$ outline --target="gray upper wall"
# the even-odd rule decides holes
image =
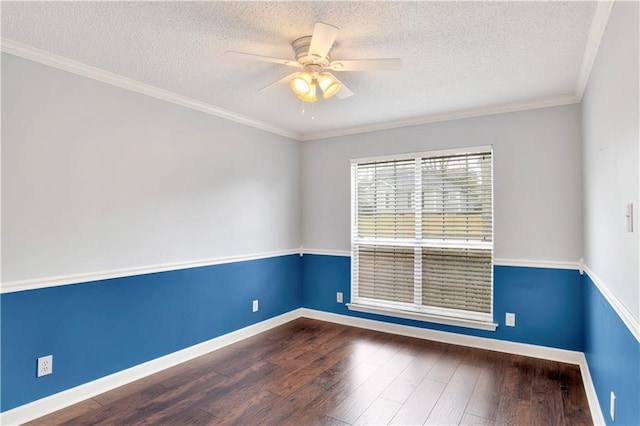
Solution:
[[[639,125],[640,112],[639,77],[639,13],[640,5],[636,2],[615,2],[592,70],[582,106],[583,110],[584,161],[585,261],[603,286],[609,290],[617,300],[614,304],[620,304],[634,317],[637,329],[640,318],[639,232],[640,228],[639,145],[640,138]],[[626,206],[629,202],[634,204],[634,232],[626,232]]]
[[[302,207],[303,245],[308,249],[350,251],[350,160],[354,158],[410,152],[416,152],[483,145],[494,145],[494,254],[496,258],[515,260],[577,262],[582,255],[582,182],[581,113],[579,105],[564,106],[460,120],[305,142],[302,149],[303,199]]]
[[[9,281],[117,270],[266,252],[296,249],[300,243],[300,143],[289,139],[105,84],[7,54],[2,54],[2,281]]]

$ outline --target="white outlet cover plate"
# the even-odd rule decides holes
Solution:
[[[341,292],[337,292],[337,298],[336,296],[337,303],[343,303],[343,293]]]
[[[53,361],[52,359],[52,355],[48,355],[48,356],[38,358],[37,377],[41,377],[47,375],[52,374],[53,369],[52,365]]]
[[[259,308],[258,301],[259,300],[254,300],[253,303],[252,307],[253,311],[253,312],[257,312]]]
[[[610,394],[610,414],[611,420],[615,420],[615,405],[616,397],[613,391]]]
[[[507,326],[511,327],[515,327],[515,313],[506,313],[505,324]]]

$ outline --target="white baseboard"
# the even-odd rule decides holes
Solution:
[[[580,369],[591,414],[594,425],[606,425],[606,423],[601,410],[593,382],[590,373],[585,355],[581,353],[582,357],[580,364]]]
[[[195,358],[296,319],[301,316],[300,308],[286,313],[181,350],[78,386],[12,409],[0,414],[0,425],[15,425],[24,423],[40,417],[137,380]]]
[[[325,312],[306,308],[301,308],[301,316],[303,317],[400,335],[464,346],[526,356],[579,365],[594,425],[605,425],[604,420],[584,354],[580,352],[521,343],[460,334],[403,325]]]
[[[301,316],[308,318],[389,333],[452,344],[527,356],[580,365],[583,354],[580,352],[521,343],[440,331],[379,321],[319,311],[306,308],[301,308]]]
[[[0,424],[5,425],[22,424],[155,373],[174,366],[296,319],[302,317],[406,336],[471,347],[545,359],[579,365],[593,421],[597,425],[604,424],[604,418],[601,411],[584,354],[580,352],[459,334],[390,323],[336,314],[304,308],[300,308],[284,314],[147,362],[12,409],[0,414]]]

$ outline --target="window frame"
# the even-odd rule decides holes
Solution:
[[[351,189],[351,280],[351,302],[346,305],[350,310],[451,325],[488,330],[495,330],[498,326],[493,322],[494,314],[494,208],[494,154],[492,145],[482,145],[449,149],[396,154],[350,159]],[[365,238],[358,237],[358,201],[357,197],[358,183],[357,179],[358,165],[368,163],[415,160],[417,168],[422,159],[447,156],[480,154],[478,153],[491,152],[491,241],[458,241],[433,239],[405,238],[399,241],[394,238],[381,238],[377,237]],[[361,246],[373,246],[377,243],[390,248],[399,247],[410,247],[422,256],[422,248],[429,247],[480,248],[491,252],[490,275],[490,313],[484,313],[414,304],[409,307],[404,303],[359,297],[358,292],[358,272],[357,249]],[[415,221],[422,221],[423,197],[422,184],[415,183]],[[414,294],[418,285],[423,285],[416,282]],[[414,277],[418,276],[414,271]],[[418,246],[421,250],[417,251]]]

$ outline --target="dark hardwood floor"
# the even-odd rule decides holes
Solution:
[[[515,425],[576,425],[593,424],[578,366],[399,336],[307,319],[299,319],[292,322],[33,421],[33,425],[154,424],[178,425],[187,424],[278,424],[300,425],[317,424],[340,425],[346,424]]]

